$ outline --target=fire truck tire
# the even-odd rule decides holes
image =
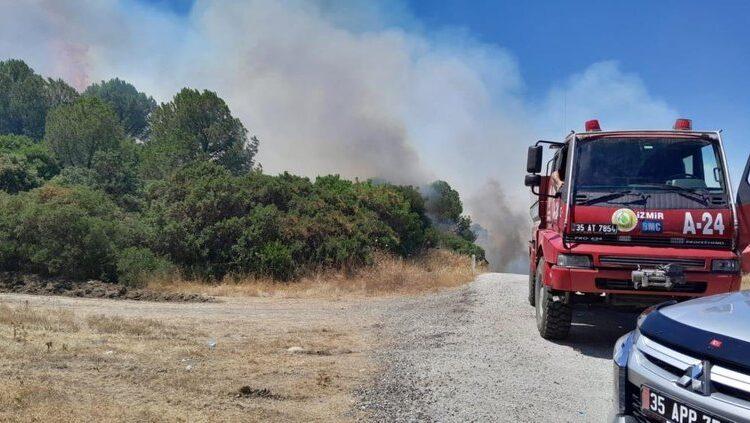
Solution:
[[[536,290],[535,295],[536,321],[538,330],[540,334],[544,339],[553,340],[560,340],[566,338],[570,331],[572,316],[572,310],[570,305],[564,299],[555,301],[553,297],[543,283],[542,279],[543,273],[543,262],[540,260],[535,277],[535,286]]]

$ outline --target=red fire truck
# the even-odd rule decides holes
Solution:
[[[538,198],[532,207],[532,234],[530,243],[529,302],[536,307],[537,327],[543,338],[564,339],[570,331],[573,304],[595,302],[615,306],[642,307],[671,299],[683,299],[740,290],[742,267],[750,271],[750,205],[749,162],[741,179],[737,197],[733,198],[721,132],[694,131],[690,119],[678,119],[671,130],[602,131],[597,120],[587,121],[583,133],[572,132],[561,142],[540,140],[528,150],[526,184]],[[545,145],[554,153],[543,172],[543,154]]]

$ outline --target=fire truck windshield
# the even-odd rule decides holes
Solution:
[[[635,189],[639,191],[682,191],[721,193],[724,191],[724,179],[718,144],[707,140],[676,138],[600,138],[580,141],[575,156],[575,187],[577,192],[585,191],[596,192]]]

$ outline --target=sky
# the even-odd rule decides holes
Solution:
[[[0,0],[0,59],[21,58],[43,75],[65,79],[80,91],[93,82],[119,77],[164,103],[183,87],[214,90],[261,143],[258,158],[267,173],[291,172],[307,176],[334,173],[350,178],[376,178],[419,186],[443,178],[460,191],[466,211],[489,232],[490,258],[504,270],[522,270],[531,196],[522,183],[526,147],[539,139],[560,139],[571,130],[582,130],[583,121],[597,117],[604,129],[669,129],[677,117],[692,118],[696,129],[723,129],[732,174],[736,182],[750,150],[750,89],[743,79],[750,74],[750,24],[750,2],[650,1],[608,2],[580,1],[505,2],[437,0],[67,0]]]
[[[516,1],[410,0],[406,2],[390,2],[388,6],[395,15],[395,25],[405,24],[421,32],[462,31],[482,42],[506,49],[516,58],[524,81],[524,89],[529,98],[542,99],[551,88],[594,63],[612,60],[619,63],[622,70],[638,76],[653,96],[663,100],[685,117],[693,119],[696,128],[710,130],[723,129],[733,175],[737,180],[750,151],[750,58],[750,1],[728,0],[717,2],[668,0],[656,2],[647,0],[620,2],[546,0],[522,2]],[[194,0],[142,0],[178,14],[188,14]],[[560,135],[572,129],[580,129],[582,122],[560,122]]]
[[[619,62],[623,71],[635,74],[642,79],[652,96],[665,100],[683,116],[693,119],[695,128],[711,130],[722,129],[736,177],[750,152],[750,85],[747,80],[750,74],[750,2],[739,0],[712,2],[689,0],[607,2],[595,1],[473,1],[468,8],[466,2],[451,0],[411,0],[409,6],[426,28],[451,26],[465,29],[484,42],[502,45],[517,57],[530,96],[540,96],[552,86],[591,63],[610,60]],[[579,128],[582,122],[569,122],[571,129]]]

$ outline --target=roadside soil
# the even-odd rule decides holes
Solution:
[[[73,281],[59,277],[45,278],[37,275],[14,272],[0,272],[0,292],[40,295],[60,295],[72,297],[119,299],[154,301],[189,302],[209,302],[215,300],[208,296],[197,293],[175,292],[163,292],[154,290],[129,288],[121,285],[94,280],[86,281]]]
[[[561,343],[542,340],[536,331],[533,308],[526,301],[527,275],[484,274],[468,285],[429,294],[402,297],[323,299],[266,297],[223,297],[216,303],[166,303],[6,294],[0,296],[0,421],[289,421],[466,422],[605,422],[612,402],[611,353],[616,338],[634,327],[636,314],[594,309],[575,310],[571,338]]]
[[[276,300],[256,298],[225,298],[219,303],[170,303],[2,294],[0,303],[0,421],[256,421],[271,422],[350,421],[359,418],[353,413],[354,389],[375,370],[367,356],[374,341],[368,338],[368,317],[355,302],[311,300]]]

